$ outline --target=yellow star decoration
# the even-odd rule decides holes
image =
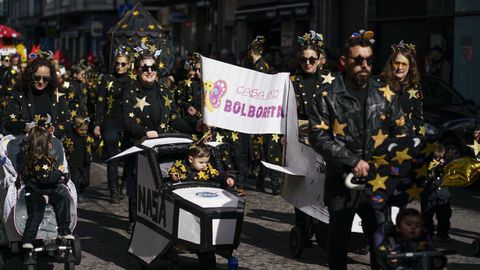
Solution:
[[[194,141],[198,141],[198,136],[196,134],[192,134],[192,140]]]
[[[34,117],[34,122],[37,122],[41,120],[41,115],[35,114]]]
[[[41,167],[38,165],[35,166],[35,171],[40,171]]]
[[[65,138],[65,144],[67,148],[71,148],[69,147],[73,146],[73,140],[72,142],[71,138],[67,138],[66,140]]]
[[[98,96],[98,100],[99,102],[103,102],[103,100],[104,98],[100,96],[99,98]]]
[[[426,132],[426,126],[424,125],[420,127],[420,129],[419,134],[425,136]]]
[[[395,121],[396,125],[400,127],[405,125],[405,120],[404,116],[402,116],[396,120]]]
[[[128,24],[124,24],[120,27],[123,29],[126,29],[128,26]]]
[[[174,164],[175,167],[180,167],[182,165],[182,161],[180,160],[176,160]]]
[[[149,49],[150,52],[153,53],[157,50],[156,46],[154,45],[148,45]]]
[[[405,192],[409,195],[409,201],[413,199],[420,199],[420,194],[423,190],[423,188],[420,188],[414,183],[412,187]]]
[[[132,15],[134,16],[138,16],[139,15],[139,11],[138,10],[134,10],[136,11],[133,11]]]
[[[391,102],[392,98],[395,94],[396,93],[392,92],[388,84],[385,87],[379,88],[379,91],[383,92],[383,96],[387,99],[387,101]]]
[[[109,81],[107,84],[107,91],[110,91],[113,86],[113,81]]]
[[[164,123],[163,122],[160,126],[160,128],[165,129],[166,128],[166,124]]]
[[[231,134],[231,138],[233,142],[234,142],[239,139],[238,134],[238,132],[232,132]]]
[[[374,147],[375,148],[382,144],[387,137],[388,139],[388,134],[383,134],[383,131],[380,129],[377,134],[377,135],[371,137],[375,140]]]
[[[70,83],[67,81],[65,81],[62,86],[64,88],[69,88],[70,87]]]
[[[335,79],[335,77],[331,75],[330,71],[327,75],[321,75],[321,76],[324,80],[323,79],[323,84],[332,84],[332,83]]]
[[[273,134],[272,137],[272,141],[276,141],[274,142],[278,143],[278,140],[281,138],[277,135],[279,134]]]
[[[72,110],[71,112],[71,116],[74,117],[78,116],[77,115],[77,111],[76,110]]]
[[[140,99],[136,97],[135,97],[137,102],[134,107],[134,108],[138,108],[143,112],[144,107],[151,105],[146,101],[146,96],[141,99]]]
[[[223,140],[224,136],[221,136],[218,132],[215,139],[217,143],[218,142],[223,142]]]
[[[387,190],[386,189],[385,182],[388,178],[388,176],[382,177],[381,178],[379,174],[376,174],[376,176],[374,180],[371,180],[367,182],[371,185],[374,192],[379,188]]]
[[[413,158],[409,155],[408,154],[408,148],[407,148],[402,151],[396,151],[396,156],[391,160],[396,161],[398,161],[400,165],[401,164],[405,161],[407,160],[411,160]]]
[[[318,129],[327,130],[329,129],[329,126],[323,121],[321,121],[321,123],[314,126],[314,128]]]
[[[128,114],[130,115],[128,116],[133,118],[134,117],[134,113],[132,112],[131,112]]]
[[[428,168],[427,164],[423,164],[422,167],[419,168],[415,170],[416,175],[415,178],[416,179],[418,179],[422,177],[426,177]]]
[[[130,79],[135,80],[136,80],[137,76],[136,75],[133,71],[130,71],[129,74]]]
[[[436,143],[431,143],[427,142],[427,145],[425,147],[421,152],[426,157],[428,157],[435,151],[436,147]]]
[[[190,79],[186,79],[184,82],[186,86],[190,87],[192,82]]]
[[[466,145],[469,147],[473,149],[474,151],[475,156],[477,156],[480,151],[480,144],[475,140],[472,141],[475,142],[471,145]]]
[[[56,89],[56,92],[55,90],[54,94],[56,97],[56,101],[58,104],[59,100],[60,97],[65,95],[65,94],[58,91],[58,89]]]
[[[74,92],[70,92],[68,96],[69,99],[73,99],[75,96]]]
[[[162,62],[159,63],[159,68],[162,69],[165,67],[165,64]]]
[[[163,97],[165,101],[165,105],[167,108],[171,108],[171,105],[172,101],[167,97],[169,96],[163,96]]]
[[[110,109],[113,105],[113,96],[108,96],[107,101],[109,107]]]
[[[383,113],[382,116],[381,114],[379,118],[382,120],[385,120],[386,118],[386,117]]]
[[[11,121],[12,120],[16,120],[16,115],[14,114],[10,114]]]
[[[154,30],[155,28],[155,26],[154,25],[149,25],[148,27],[150,30]]]
[[[46,171],[50,169],[50,167],[46,164],[45,163],[42,167],[42,169]]]
[[[303,39],[308,40],[310,38],[310,34],[309,33],[305,33],[303,37]]]
[[[377,168],[381,166],[382,165],[389,165],[389,163],[385,160],[386,156],[386,154],[385,154],[381,156],[373,156],[371,161],[375,166]]]
[[[322,91],[322,96],[328,96],[328,92],[326,91]]]
[[[59,130],[64,130],[64,126],[62,125],[58,125]]]
[[[199,171],[201,172],[198,172],[198,176],[199,180],[206,180],[208,179],[208,175],[203,171]]]
[[[340,135],[345,136],[344,129],[347,125],[348,124],[342,124],[337,120],[339,119],[335,119],[335,121],[333,127],[333,135],[335,136]]]
[[[408,90],[407,92],[409,95],[409,99],[415,98],[414,99],[418,98],[418,90],[412,89]]]
[[[257,142],[261,145],[265,144],[264,143],[264,138],[261,134],[258,138]]]
[[[146,43],[148,42],[148,38],[146,36],[141,38],[141,43],[145,44]]]

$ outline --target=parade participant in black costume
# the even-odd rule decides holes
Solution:
[[[73,120],[73,125],[69,125],[66,131],[66,136],[62,139],[63,143],[67,160],[68,160],[69,170],[71,179],[76,186],[78,202],[84,202],[83,194],[90,183],[90,165],[93,157],[92,152],[94,149],[94,139],[87,133],[89,128],[90,120],[91,119],[80,116],[76,116]]]
[[[61,138],[65,131],[66,124],[70,119],[70,113],[65,98],[65,93],[58,91],[58,82],[54,67],[52,63],[53,53],[39,52],[38,57],[29,63],[24,73],[22,73],[19,80],[15,86],[16,90],[11,92],[5,112],[5,125],[6,133],[16,135],[25,133],[25,124],[41,118],[49,116],[55,129],[54,133],[56,137]]]
[[[187,116],[196,117],[198,120],[202,114],[202,100],[203,82],[201,76],[201,61],[199,53],[193,53],[185,62],[185,70],[187,73],[187,78],[179,82],[176,93],[174,94],[175,100],[179,109],[180,109],[183,115]]]
[[[18,74],[16,70],[11,67],[11,57],[8,55],[1,55],[0,78],[0,119],[3,119],[5,109],[8,103],[7,96],[12,91],[17,79]],[[3,120],[0,123],[0,134],[3,134],[4,125]]]
[[[97,89],[97,99],[94,134],[97,137],[101,136],[104,142],[103,157],[106,160],[120,152],[120,141],[125,147],[125,142],[122,137],[124,129],[123,106],[122,104],[123,94],[131,85],[132,81],[128,74],[131,63],[131,53],[124,45],[115,51],[114,56],[114,72],[104,77]],[[120,182],[118,170],[119,161],[115,159],[107,162],[107,175],[108,185],[110,192],[110,199],[112,203],[118,203],[122,194],[122,190],[118,183]]]
[[[124,93],[123,98],[123,112],[126,135],[137,141],[143,138],[155,138],[162,133],[182,132],[191,134],[195,130],[195,126],[181,118],[179,116],[172,97],[171,92],[165,85],[158,83],[157,72],[159,67],[155,56],[160,54],[159,50],[153,54],[150,54],[147,45],[143,44],[133,49],[140,55],[135,61],[135,71],[137,79]],[[129,198],[129,213],[130,221],[129,232],[133,227],[133,219],[135,214],[136,182],[134,171],[135,162],[128,159],[125,163],[127,194]]]
[[[86,77],[86,67],[82,62],[80,64],[73,66],[71,70],[72,76],[71,80],[69,82],[69,87],[67,95],[68,104],[70,111],[71,117],[80,116],[88,116],[87,103],[87,98]]]
[[[63,165],[57,164],[52,152],[51,135],[52,130],[44,126],[34,126],[29,129],[26,145],[26,149],[22,179],[25,183],[25,195],[28,217],[26,222],[22,240],[24,249],[34,249],[33,243],[44,215],[46,204],[52,205],[55,212],[59,238],[72,240],[74,239],[69,228],[70,222],[70,202],[67,189],[63,183]],[[48,120],[43,122],[49,122]]]
[[[299,57],[301,64],[301,70],[297,71],[291,78],[295,93],[297,108],[297,115],[299,122],[299,127],[305,129],[308,121],[308,111],[313,99],[315,96],[315,92],[322,85],[324,78],[328,73],[321,71],[322,62],[319,60],[324,53],[323,47],[324,47],[323,35],[312,30],[297,38],[300,46],[299,53]],[[303,232],[307,232],[305,227],[307,218],[306,214],[297,208],[295,208],[295,224],[301,228],[302,228]],[[312,245],[309,239],[304,243],[308,247]]]
[[[350,190],[345,186],[343,177],[351,172],[357,177],[364,177],[368,175],[369,167],[367,161],[371,159],[374,147],[381,144],[386,135],[391,136],[403,135],[408,132],[406,125],[398,126],[395,121],[404,116],[398,104],[396,95],[388,86],[371,78],[371,73],[373,61],[373,32],[362,30],[351,35],[346,44],[343,54],[340,59],[345,68],[344,73],[328,74],[324,79],[321,87],[315,91],[315,95],[308,115],[309,121],[309,141],[311,145],[326,161],[326,172],[324,200],[329,212],[328,259],[330,269],[342,270],[347,268],[347,253],[353,219],[356,212],[362,220],[362,228],[369,241],[372,269],[377,269],[375,249],[373,243],[373,234],[377,227],[377,222],[375,212],[363,191]]]

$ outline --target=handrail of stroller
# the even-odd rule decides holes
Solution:
[[[168,188],[173,189],[181,188],[194,187],[212,187],[216,188],[220,187],[220,184],[218,182],[198,181],[181,181],[179,182],[170,182],[165,184]]]

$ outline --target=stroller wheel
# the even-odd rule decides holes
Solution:
[[[300,227],[296,226],[295,226],[291,229],[289,237],[289,247],[291,255],[296,258],[300,257],[303,251],[304,245],[304,235],[303,231]]]
[[[81,251],[82,253],[81,247],[81,243],[79,238],[77,237],[76,236],[72,243],[73,254],[75,259],[75,263],[76,265],[80,265],[81,261]]]
[[[480,239],[474,239],[472,243],[472,255],[474,256],[478,256],[480,253]]]
[[[65,261],[64,269],[67,270],[74,270],[75,268],[75,262],[73,261],[67,261],[66,263]]]

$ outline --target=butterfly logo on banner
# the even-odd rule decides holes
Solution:
[[[221,106],[221,99],[225,94],[227,90],[227,85],[225,81],[223,80],[218,80],[214,83],[211,81],[207,81],[204,83],[205,95],[205,105],[208,110],[208,111],[213,112],[213,110]]]

